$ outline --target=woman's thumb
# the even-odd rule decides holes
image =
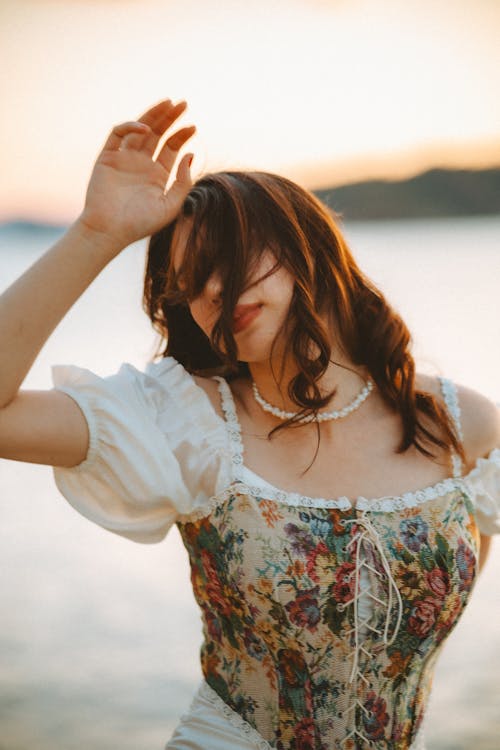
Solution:
[[[190,168],[194,157],[194,153],[186,153],[179,164],[177,174],[177,180],[184,184],[192,185],[191,171]]]
[[[190,171],[190,164],[193,158],[193,154],[188,153],[183,156],[178,165],[175,179],[166,193],[171,201],[176,205],[183,202],[190,190],[193,184]]]

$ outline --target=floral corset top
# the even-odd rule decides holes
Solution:
[[[454,455],[455,476],[425,491],[398,498],[352,503],[346,498],[327,500],[306,498],[249,484],[253,474],[243,466],[241,436],[232,394],[225,380],[218,378],[231,442],[235,481],[213,501],[211,511],[178,523],[190,559],[194,594],[203,614],[204,638],[201,654],[203,674],[210,689],[205,694],[230,708],[236,724],[253,737],[259,747],[283,750],[378,749],[416,747],[439,647],[456,624],[470,596],[477,572],[479,536],[469,495],[459,481],[461,461]],[[458,413],[449,381],[441,380],[452,415]]]
[[[115,375],[103,378],[79,367],[59,365],[54,367],[55,386],[77,401],[89,426],[90,443],[87,458],[76,467],[54,467],[57,488],[81,514],[111,531],[138,542],[158,542],[177,524],[189,556],[194,594],[201,609],[204,639],[201,651],[204,696],[257,747],[290,750],[414,750],[422,746],[422,724],[437,655],[467,604],[477,575],[480,533],[500,533],[500,449],[495,448],[464,477],[459,457],[452,454],[453,476],[421,491],[374,499],[321,499],[280,491],[244,466],[241,432],[231,390],[225,379],[217,378],[225,418],[218,416],[206,393],[176,359],[167,357],[142,372],[125,363]],[[460,412],[456,388],[451,380],[440,378],[441,390],[461,440]]]

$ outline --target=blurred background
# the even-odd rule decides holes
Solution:
[[[404,317],[413,333],[414,353],[420,370],[443,374],[500,402],[500,46],[500,4],[495,0],[285,0],[154,1],[147,0],[0,0],[0,92],[4,115],[0,119],[0,289],[4,289],[56,241],[81,211],[93,163],[113,125],[137,117],[162,98],[186,99],[189,105],[178,126],[194,123],[198,132],[184,148],[195,153],[193,176],[220,169],[257,169],[281,173],[310,189],[336,211],[354,256]],[[0,600],[0,750],[117,750],[162,749],[189,702],[200,677],[198,662],[201,623],[190,589],[187,559],[175,528],[160,545],[139,545],[106,532],[79,516],[57,492],[50,468],[0,460]],[[467,611],[446,644],[436,673],[428,718],[428,750],[494,750],[498,749],[500,681],[500,552],[497,538]],[[125,360],[141,368],[151,358],[156,340],[140,305],[146,239],[129,247],[103,271],[49,339],[23,385],[27,388],[51,388],[50,365],[73,363],[107,376]]]

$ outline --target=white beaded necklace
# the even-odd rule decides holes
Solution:
[[[339,410],[310,415],[299,420],[306,422],[314,421],[321,422],[343,418],[358,408],[368,396],[373,389],[374,385],[372,380],[368,379],[359,394],[355,397],[351,403]],[[264,411],[268,412],[283,420],[290,419],[297,416],[298,412],[287,412],[273,406],[263,399],[257,388],[255,381],[252,380],[252,388],[255,400],[257,401]]]

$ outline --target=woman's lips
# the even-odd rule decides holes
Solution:
[[[236,307],[234,317],[233,332],[237,333],[251,323],[261,310],[261,304],[255,304],[253,305],[241,305]]]

